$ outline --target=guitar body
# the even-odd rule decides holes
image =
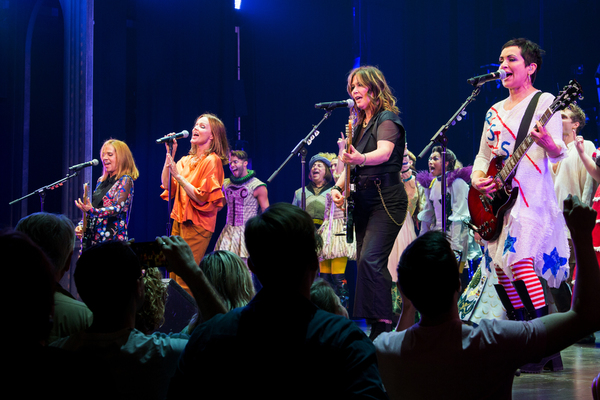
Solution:
[[[508,183],[492,194],[491,200],[471,186],[468,195],[468,206],[471,218],[471,224],[474,225],[474,229],[485,241],[492,241],[497,239],[501,232],[505,213],[510,210],[517,198],[518,194],[518,189],[511,190]],[[499,172],[502,168],[502,158],[496,157],[491,162],[487,172],[487,177],[497,177]]]

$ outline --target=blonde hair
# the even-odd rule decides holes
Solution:
[[[223,123],[216,115],[209,113],[205,113],[196,118],[196,121],[204,117],[208,119],[213,139],[210,147],[205,153],[207,155],[214,152],[221,160],[223,165],[228,165],[229,147],[226,133],[226,129]],[[188,154],[200,157],[202,155],[198,154],[198,145],[193,144]]]
[[[228,311],[240,307],[247,305],[254,296],[255,292],[250,273],[247,266],[240,257],[231,251],[221,250],[216,250],[204,256],[200,263],[199,267],[204,273],[209,281],[222,298]]]
[[[162,276],[158,268],[152,267],[147,269],[143,277],[145,297],[142,308],[137,312],[135,324],[135,328],[146,334],[150,334],[162,326],[165,320],[165,308],[168,295],[167,288],[162,282]]]
[[[132,154],[129,148],[125,142],[112,138],[105,141],[102,146],[100,152],[101,159],[106,145],[112,145],[115,151],[117,162],[117,169],[115,175],[116,179],[118,179],[124,175],[130,175],[134,181],[139,177],[139,172],[137,168]],[[109,177],[105,167],[103,167],[103,174],[99,180],[103,181]]]
[[[387,83],[383,73],[377,68],[373,66],[362,66],[352,70],[348,75],[347,92],[352,98],[352,82],[355,76],[360,84],[367,88],[367,95],[370,99],[369,107],[373,116],[383,110],[390,111],[398,115],[400,111],[396,105],[396,99]],[[355,105],[350,109],[355,123],[362,123],[366,116],[366,111],[360,109]]]

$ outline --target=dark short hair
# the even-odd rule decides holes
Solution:
[[[411,300],[416,309],[424,315],[433,316],[439,315],[449,311],[454,300],[454,296],[460,284],[459,275],[459,267],[455,255],[445,234],[439,231],[429,231],[416,239],[405,249],[400,259],[398,267],[398,282],[404,295]]]
[[[510,40],[503,45],[502,49],[509,47],[516,46],[520,48],[522,57],[523,57],[526,65],[527,66],[533,63],[537,65],[536,71],[531,75],[531,80],[532,84],[534,83],[538,72],[541,70],[542,64],[542,58],[545,52],[539,45],[525,38],[519,38]]]
[[[63,270],[68,259],[74,248],[75,240],[75,228],[73,222],[64,215],[44,212],[38,212],[29,215],[21,219],[14,229],[24,233],[46,253],[52,264],[55,273]]]
[[[248,161],[248,154],[243,150],[231,150],[229,156],[230,157],[235,157],[242,161]]]
[[[78,291],[82,299],[93,313],[104,313],[123,310],[126,306],[137,287],[137,281],[141,278],[142,266],[138,258],[126,242],[114,240],[97,244],[84,251],[77,262],[74,277]]]
[[[4,320],[19,327],[18,340],[26,342],[28,346],[34,343],[38,343],[43,340],[47,340],[52,326],[51,319],[53,310],[55,282],[51,262],[45,253],[29,236],[22,232],[7,229],[0,232],[0,252],[9,266],[18,267],[19,279],[27,286],[24,292],[22,285],[14,284],[5,285],[5,295],[7,299],[18,299],[18,308],[7,304]]]
[[[317,253],[322,244],[322,239],[317,233],[311,216],[300,208],[288,203],[274,203],[265,212],[248,220],[245,227],[245,240],[249,255],[249,265],[264,286],[276,281],[285,286],[287,281],[295,285],[308,269],[318,269],[318,258]]]
[[[455,154],[450,149],[446,149],[446,161],[448,164],[446,171],[449,172],[455,170],[456,166],[457,159]],[[432,153],[436,152],[440,154],[441,157],[443,149],[442,146],[436,146],[432,148]]]

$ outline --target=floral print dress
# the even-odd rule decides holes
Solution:
[[[98,208],[94,207],[88,211],[88,224],[86,232],[84,233],[83,248],[84,250],[98,243],[110,240],[117,240],[124,241],[128,240],[128,222],[131,209],[134,192],[133,178],[128,175],[124,175],[115,181],[115,182],[102,199],[102,207]],[[102,183],[99,178],[97,183],[96,190]]]

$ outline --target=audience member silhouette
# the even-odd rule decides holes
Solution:
[[[421,322],[404,331],[383,334],[375,341],[382,380],[391,399],[443,399],[510,398],[515,371],[526,363],[541,362],[590,333],[600,329],[600,272],[592,243],[592,232],[595,222],[595,212],[576,197],[569,196],[564,202],[564,216],[572,236],[578,265],[572,305],[570,311],[548,315],[528,321],[482,320],[478,328],[463,324],[459,318],[457,300],[460,293],[460,281],[457,262],[449,242],[442,232],[429,232],[415,240],[403,253],[398,268],[398,282],[402,290],[421,314]]]
[[[92,322],[92,313],[85,304],[75,299],[73,295],[62,287],[59,282],[70,268],[75,242],[75,228],[71,220],[63,215],[44,212],[38,212],[23,218],[18,222],[15,229],[24,233],[45,252],[51,263],[55,283],[54,302],[54,320],[48,339],[50,343],[61,337],[65,337],[89,327]]]
[[[103,377],[102,364],[92,359],[78,357],[63,350],[46,346],[52,327],[55,282],[53,265],[43,250],[22,232],[9,230],[0,232],[0,250],[6,266],[18,269],[20,279],[27,284],[27,292],[22,291],[22,285],[5,285],[5,304],[13,304],[6,308],[5,319],[18,329],[11,335],[10,344],[5,361],[10,367],[4,377],[6,381],[17,394],[12,393],[11,397],[46,398],[50,391],[57,391],[63,382],[68,389],[61,392],[61,399],[81,399],[83,393],[92,392],[83,397],[91,399],[106,399],[110,393],[107,387],[94,387],[94,379]]]
[[[296,206],[286,203],[278,203],[270,206],[264,213],[249,220],[245,229],[245,240],[250,255],[248,265],[263,285],[261,289],[248,305],[214,317],[196,328],[180,360],[178,368],[169,388],[169,398],[187,398],[190,393],[198,393],[207,398],[242,398],[247,396],[250,388],[259,389],[261,398],[287,398],[336,399],[361,398],[386,399],[377,368],[374,345],[356,325],[346,318],[323,311],[310,302],[310,288],[319,268],[318,251],[321,244],[310,215]],[[318,370],[328,370],[327,379],[319,379]]]
[[[144,303],[144,288],[142,264],[126,242],[108,241],[96,245],[85,251],[78,261],[74,277],[81,296],[94,315],[93,323],[87,330],[56,341],[53,346],[98,357],[107,363],[112,374],[118,395],[123,398],[161,399],[165,397],[169,380],[173,374],[179,357],[188,341],[188,335],[145,334],[135,329],[136,314]],[[163,237],[156,240],[161,246],[171,270],[186,280],[205,316],[211,316],[217,312],[225,312],[225,308],[197,265],[189,247],[181,237]]]

